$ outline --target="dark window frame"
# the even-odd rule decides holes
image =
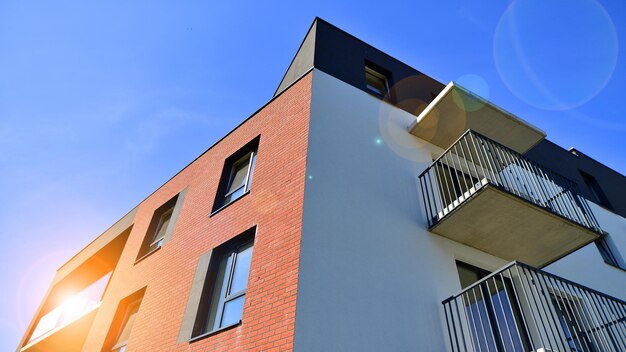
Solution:
[[[230,324],[221,325],[221,321],[223,317],[224,309],[227,303],[244,296],[244,306],[248,287],[248,282],[244,288],[236,292],[230,292],[236,266],[239,249],[251,244],[253,249],[256,236],[256,225],[235,237],[220,245],[212,250],[211,256],[207,273],[205,278],[197,313],[192,331],[190,343],[191,342],[241,324],[241,320]],[[217,286],[217,278],[221,263],[224,258],[233,255],[233,260],[230,266],[226,283],[225,295],[222,299],[217,301],[219,305],[215,311],[215,317],[214,321],[218,321],[217,327],[213,328],[209,326],[212,317],[211,312],[215,290]],[[249,273],[252,268],[248,267],[248,281],[250,278]]]
[[[585,185],[594,199],[592,200],[599,205],[610,210],[614,210],[608,198],[602,189],[602,188],[598,182],[595,177],[585,171],[579,170],[579,172],[584,181]]]
[[[128,321],[130,314],[130,308],[136,305],[137,307],[137,314],[141,314],[141,305],[145,295],[146,287],[144,287],[120,300],[107,334],[102,351],[121,351],[127,345],[130,340],[118,344],[117,341],[120,337]],[[137,322],[134,320],[133,325]],[[132,325],[131,327],[131,333],[132,331]]]
[[[181,207],[187,190],[185,189],[160,206],[154,211],[149,225],[136,258],[135,263],[139,262],[165,245],[172,233],[175,227],[180,209],[176,209]],[[166,215],[169,215],[167,227],[163,231],[162,236],[158,236]]]
[[[489,316],[488,321],[493,332],[493,342],[498,351],[505,349],[499,336],[502,332],[494,321],[497,314],[494,310],[494,306],[491,286],[488,281],[482,283],[475,287],[479,292],[481,298],[486,302],[490,302],[491,304],[484,304],[487,316]],[[517,316],[516,321],[521,321],[522,314],[518,304],[512,304],[517,298],[510,292],[513,292],[513,286],[509,277],[501,276],[500,278],[496,277],[490,279],[498,281],[503,285],[505,294],[510,303],[512,309],[509,313]],[[456,259],[457,272],[459,276],[459,282],[461,279],[458,269],[461,267],[476,274],[479,282],[492,273],[489,271],[462,261]],[[531,344],[529,337],[522,326],[515,326],[521,338],[517,341],[526,351]],[[497,287],[494,281],[494,285],[497,291]],[[461,287],[464,289],[467,287]]]
[[[609,235],[604,235],[594,241],[600,255],[605,263],[612,266],[622,270],[626,270],[623,259],[613,244],[610,238],[606,237]]]
[[[258,151],[260,136],[257,136],[230,156],[225,159],[211,214],[212,215],[231,204],[250,192]],[[232,186],[236,173],[237,167],[248,156],[248,166],[243,184],[239,187],[233,190],[229,190]],[[233,198],[228,199],[234,194],[243,189],[240,194]]]
[[[382,99],[387,99],[391,101],[391,72],[376,64],[368,60],[365,60],[364,65],[365,90],[370,93]],[[384,92],[375,91],[375,87],[370,88],[370,86],[368,83],[368,75],[372,75],[376,78],[384,81]]]

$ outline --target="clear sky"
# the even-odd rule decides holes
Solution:
[[[622,0],[521,0],[513,2],[481,0],[384,2],[363,0],[354,2],[320,1],[309,2],[173,1],[21,1],[0,1],[0,234],[5,243],[0,248],[0,351],[14,350],[52,278],[56,268],[270,98],[315,16],[321,17],[425,73],[445,83],[455,80],[546,131],[549,139],[566,148],[573,146],[622,173],[626,173],[626,55],[626,2]]]

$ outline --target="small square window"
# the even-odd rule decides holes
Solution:
[[[380,71],[368,66],[365,66],[366,87],[368,91],[380,97],[384,97],[388,94],[389,90],[388,80],[388,76]]]
[[[231,203],[245,194],[250,190],[256,160],[259,137],[252,141],[228,158],[226,159],[213,209],[214,212]]]
[[[209,267],[204,286],[194,329],[193,337],[210,333],[239,323],[242,317],[253,250],[255,228],[251,228],[242,234],[216,248],[212,252]]]

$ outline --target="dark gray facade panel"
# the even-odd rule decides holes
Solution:
[[[209,268],[209,264],[211,260],[212,250],[210,250],[199,257],[191,289],[188,297],[185,311],[178,338],[176,343],[181,343],[189,341],[192,337],[194,326],[202,297],[202,293]]]
[[[278,95],[309,70],[313,67],[314,59],[314,50],[316,39],[316,30],[317,22],[314,22],[300,46],[288,69],[283,77],[279,86],[274,94],[274,96]]]
[[[408,112],[416,115],[442,91],[445,85],[429,77],[398,60],[326,22],[317,18],[317,29],[314,67],[340,80],[366,92],[365,66],[366,61],[389,73],[388,81],[391,94],[387,100],[391,103]]]
[[[576,182],[578,185],[582,196],[598,204],[598,201],[589,188],[586,183],[582,173],[592,176],[597,182],[603,193],[606,197],[610,206],[609,210],[626,218],[626,177],[586,155],[577,151],[568,151],[548,140],[544,140],[538,144],[526,153],[527,157]]]
[[[418,115],[446,86],[435,80],[381,51],[325,21],[321,19],[316,18],[279,85],[275,94],[277,95],[313,66],[318,69],[367,93],[366,87],[365,68],[366,62],[388,75],[388,82],[390,89],[390,93],[385,100],[412,114]]]

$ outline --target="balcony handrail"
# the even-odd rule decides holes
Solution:
[[[589,205],[579,194],[577,183],[562,175],[475,131],[468,129],[418,176],[430,228],[435,225],[447,213],[487,183],[491,184],[532,203],[602,235],[603,233]]]
[[[536,166],[549,173],[557,175],[569,184],[575,187],[578,183],[576,182],[566,176],[560,174],[548,167],[541,163],[531,160],[522,154],[476,131],[471,129],[468,129],[447,148],[440,156],[433,160],[433,162],[417,177],[422,177],[428,170],[436,165],[438,161],[439,161],[463,139],[469,134],[477,135],[486,140],[497,145],[518,157],[523,159],[528,162]]]
[[[626,301],[520,262],[514,261],[477,281],[442,302],[450,347],[454,351],[566,351],[626,351]]]
[[[461,291],[449,297],[441,302],[444,304],[468,292],[488,280],[501,274],[501,273],[514,266],[518,266],[523,267],[531,271],[538,272],[542,274],[567,283],[581,289],[592,292],[595,294],[602,296],[608,299],[614,300],[626,305],[626,301],[580,284],[562,277],[540,269],[519,261],[512,261],[476,282],[468,286]]]

